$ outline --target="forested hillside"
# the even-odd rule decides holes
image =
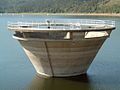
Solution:
[[[0,13],[19,13],[30,12],[35,13],[33,12],[38,13],[44,13],[42,12],[47,13],[120,13],[120,0],[0,0]]]

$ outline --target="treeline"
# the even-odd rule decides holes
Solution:
[[[120,4],[119,0],[114,0],[115,2],[119,2],[117,3],[110,3],[114,1],[112,0],[0,0],[0,13],[22,13],[26,12],[39,13],[120,13]]]

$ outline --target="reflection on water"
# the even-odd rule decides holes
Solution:
[[[33,79],[31,83],[28,87],[29,90],[81,90],[79,89],[83,90],[87,90],[90,89],[90,85],[89,82],[90,84],[89,80],[89,76],[86,74],[82,74],[84,75],[74,77],[60,78],[47,78],[36,75]]]
[[[109,75],[105,76],[104,76],[101,74],[99,74],[103,72],[102,71],[98,74],[100,75],[90,74],[92,75],[85,74],[78,76],[73,77],[57,78],[51,78],[43,77],[37,74],[32,80],[30,84],[28,84],[27,89],[28,90],[119,90],[120,86],[120,81],[118,77],[118,80],[116,76],[116,79],[114,75],[107,74]]]

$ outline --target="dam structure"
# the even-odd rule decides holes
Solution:
[[[52,19],[48,20],[47,20],[39,22],[21,22],[9,23],[7,28],[13,32],[14,32],[13,37],[15,39],[19,41],[26,54],[33,65],[37,73],[44,76],[51,77],[63,77],[74,76],[86,73],[90,65],[94,59],[96,55],[106,39],[110,37],[111,31],[115,29],[115,23],[114,21],[106,20],[102,20],[82,19],[56,19],[50,20]]]

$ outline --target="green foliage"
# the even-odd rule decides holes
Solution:
[[[38,12],[45,13],[120,13],[120,1],[118,0],[114,0],[118,3],[112,3],[115,1],[111,0],[0,0],[0,13],[10,13],[8,12],[14,13],[18,13],[31,12],[40,13]]]

